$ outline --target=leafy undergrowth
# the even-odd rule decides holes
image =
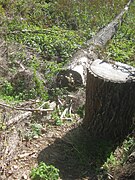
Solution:
[[[10,81],[6,79],[2,82],[5,84],[1,92],[3,96],[9,98],[12,96],[16,99],[29,99],[38,97],[47,100],[49,95],[47,94],[48,88],[52,88],[52,84],[54,84],[54,77],[67,62],[75,51],[80,48],[86,46],[86,42],[100,29],[108,23],[117,15],[127,2],[126,0],[118,1],[103,1],[99,0],[95,2],[93,1],[64,1],[59,0],[53,1],[35,1],[29,0],[26,4],[24,0],[20,1],[16,0],[13,2],[9,0],[4,1],[0,0],[1,26],[1,33],[5,39],[9,41],[6,44],[8,50],[6,56],[8,56],[7,66],[4,69],[8,68],[10,73],[9,76],[20,77],[21,79],[16,82],[11,77]],[[29,69],[33,71],[33,75],[29,73],[23,78],[21,74],[17,74],[18,68],[21,70],[21,69]],[[28,84],[24,82],[28,74],[31,79],[33,76],[33,86],[26,88]],[[17,48],[12,50],[12,46],[18,46],[21,48]],[[14,45],[10,43],[14,42],[19,44]],[[18,83],[18,87],[14,85]]]
[[[118,31],[115,36],[109,44],[108,43],[107,50],[107,54],[109,58],[115,60],[115,61],[119,61],[125,63],[135,66],[135,30],[134,32],[135,24],[135,10],[134,12],[135,6],[135,1],[132,2],[134,3],[132,3],[126,18],[124,20],[123,24],[119,27]]]
[[[47,100],[49,95],[47,93],[49,88],[53,89],[54,77],[67,62],[75,51],[80,48],[86,46],[86,41],[92,37],[96,32],[108,23],[117,15],[127,2],[126,0],[120,1],[88,1],[63,1],[59,0],[53,1],[33,1],[29,0],[26,4],[24,0],[20,1],[17,0],[13,2],[9,0],[6,1],[1,1],[0,11],[1,15],[1,33],[7,41],[6,44],[8,50],[6,56],[8,56],[8,60],[6,68],[8,68],[10,74],[8,75],[14,78],[19,76],[22,79],[13,82],[12,78],[7,80],[7,78],[3,80],[4,86],[1,93],[4,99],[15,99],[19,100],[35,98],[38,97]],[[23,77],[21,74],[17,74],[18,69],[30,69],[34,74],[28,78],[33,78],[33,85],[28,88],[28,84],[24,82],[27,76]],[[17,46],[20,48],[12,49],[13,46]],[[17,44],[14,45],[10,42],[14,42]]]
[[[71,56],[75,50],[85,45],[86,41],[92,37],[97,31],[103,27],[113,19],[120,11],[123,7],[127,1],[122,1],[118,3],[117,1],[113,2],[109,1],[110,2],[100,1],[96,1],[96,3],[93,1],[68,1],[70,2],[58,0],[53,2],[45,3],[47,2],[42,2],[42,5],[35,2],[31,3],[30,9],[25,8],[23,13],[20,12],[20,16],[15,17],[13,12],[11,12],[13,18],[7,20],[7,26],[5,32],[7,31],[7,36],[10,40],[14,40],[18,42],[26,45],[36,49],[39,53],[43,55],[44,61],[52,60],[55,64],[60,63],[57,67],[61,67]],[[17,0],[13,6],[14,11],[16,12],[19,10],[15,7],[19,4],[20,8],[24,6],[24,2],[19,3]],[[38,14],[40,21],[34,20],[36,14]],[[36,9],[37,13],[33,14],[31,8]],[[28,10],[32,13],[29,15]],[[42,11],[43,15],[40,14]],[[36,21],[38,23],[33,23]]]
[[[9,0],[0,0],[0,19],[1,27],[0,32],[3,37],[2,44],[0,47],[0,68],[2,69],[0,72],[0,98],[3,104],[10,103],[12,107],[6,108],[2,106],[0,113],[0,144],[1,158],[0,167],[2,179],[30,179],[30,174],[40,175],[40,177],[45,176],[44,172],[40,171],[40,161],[46,164],[41,164],[41,168],[47,169],[53,166],[59,169],[60,179],[66,180],[83,179],[99,180],[108,179],[115,179],[115,170],[124,164],[129,152],[134,145],[134,141],[131,137],[120,144],[90,138],[88,132],[84,131],[81,125],[81,118],[83,118],[84,112],[83,103],[79,108],[71,114],[70,109],[71,101],[66,99],[69,93],[66,89],[55,88],[50,85],[55,83],[54,77],[59,71],[65,65],[76,50],[86,46],[85,42],[89,39],[100,29],[112,20],[121,10],[127,2],[127,0],[103,1],[104,0],[91,1],[87,0],[71,1],[64,0],[48,1],[40,0],[36,1],[28,0],[27,3],[23,0],[17,0],[13,1]],[[134,10],[135,2],[133,2],[129,12],[123,23],[120,27],[117,34],[107,46],[105,52],[109,58],[134,65],[135,38],[134,27]],[[23,108],[25,107],[38,108],[44,104],[42,108],[49,109],[48,104],[53,102],[55,107],[52,113],[48,115],[40,113],[37,114],[33,112],[31,116],[18,123],[8,126],[8,121],[13,120],[20,115],[20,111],[14,109],[15,106]],[[33,102],[31,98],[41,102],[37,106],[33,106]],[[58,177],[57,171],[53,172],[54,177]],[[48,170],[47,173],[49,173],[47,179],[51,175],[52,171]],[[48,93],[51,88],[51,94]],[[64,110],[68,110],[63,114]],[[30,99],[30,102],[25,101]],[[77,113],[82,117],[80,118]],[[24,69],[26,70],[24,75]]]

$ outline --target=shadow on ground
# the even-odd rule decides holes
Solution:
[[[79,180],[83,179],[96,180],[100,174],[100,173],[103,174],[101,168],[103,164],[110,155],[111,152],[115,150],[117,145],[116,144],[106,140],[96,139],[90,138],[89,133],[80,126],[76,128],[69,131],[63,138],[59,138],[55,140],[55,142],[46,148],[41,151],[38,156],[38,160],[39,164],[42,161],[49,165],[51,164],[53,165],[60,170],[60,176],[62,180]],[[107,179],[107,178],[102,176],[102,179]]]

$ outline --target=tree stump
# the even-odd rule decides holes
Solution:
[[[135,110],[135,68],[119,62],[115,62],[111,61],[110,63],[98,59],[92,62],[87,73],[86,92],[86,102],[85,117],[83,123],[85,127],[89,129],[90,133],[93,137],[116,138],[123,137],[128,134],[130,130],[132,125],[132,121]]]

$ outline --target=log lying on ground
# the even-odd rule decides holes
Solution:
[[[131,129],[133,122],[132,122],[135,111],[135,68],[119,62],[111,63],[106,62],[99,59],[93,61],[90,66],[88,70],[87,76],[86,95],[86,102],[85,117],[83,123],[85,127],[89,129],[91,135],[95,137],[100,137],[112,139],[123,137],[129,133]]]
[[[64,86],[70,87],[71,90],[75,87],[79,85],[86,85],[86,78],[87,70],[87,66],[89,63],[89,62],[99,58],[97,52],[94,51],[97,49],[97,46],[103,48],[101,47],[105,46],[108,41],[113,37],[117,30],[119,24],[122,23],[122,20],[124,13],[125,15],[128,10],[129,6],[130,5],[132,1],[130,0],[127,4],[122,12],[110,23],[104,28],[97,33],[91,40],[87,41],[88,47],[87,49],[82,49],[76,52],[72,58],[70,64],[68,64],[65,68],[65,70],[60,71],[57,76],[56,80],[57,84],[57,86],[62,87],[66,87]]]
[[[123,20],[123,18],[122,20],[124,14],[128,11],[129,7],[130,3],[131,5],[132,0],[130,0],[125,7],[123,11],[121,11],[121,13],[110,23],[105,27],[98,32],[93,38],[87,41],[87,44],[91,44],[89,45],[93,44],[94,46],[97,45],[103,47],[101,46],[105,46],[108,41],[109,40],[113,37],[117,30],[120,23],[121,24]]]

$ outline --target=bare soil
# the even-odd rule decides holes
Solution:
[[[86,179],[96,179],[92,173],[92,171],[87,167],[90,165],[82,163],[78,155],[79,154],[78,150],[75,146],[74,141],[75,136],[82,141],[81,135],[84,134],[83,129],[79,126],[77,122],[71,123],[66,123],[60,126],[56,126],[51,123],[45,123],[42,130],[42,134],[38,137],[34,137],[33,139],[24,139],[25,133],[24,129],[27,130],[27,125],[26,120],[21,126],[19,125],[14,126],[5,131],[1,133],[0,139],[1,143],[1,161],[0,166],[1,180],[11,180],[18,179],[16,180],[26,179],[30,179],[30,175],[31,169],[37,166],[39,162],[44,161],[47,165],[52,164],[60,170],[60,175],[61,179],[65,180]],[[19,134],[20,131],[23,134]]]

